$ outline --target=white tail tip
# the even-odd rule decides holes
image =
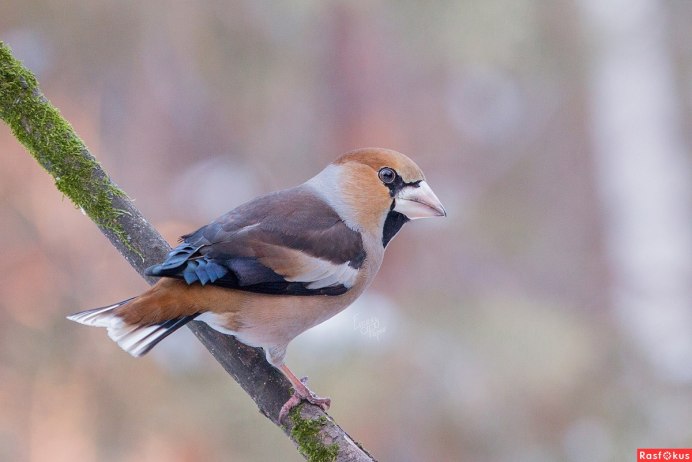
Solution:
[[[124,350],[136,357],[142,356],[168,335],[195,317],[191,316],[169,320],[159,324],[140,326],[125,323],[121,317],[115,314],[115,310],[133,299],[129,299],[113,305],[84,311],[67,316],[67,319],[86,325],[106,328],[109,336],[113,340]]]

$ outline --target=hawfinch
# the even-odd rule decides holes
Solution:
[[[381,265],[385,248],[405,223],[414,219],[447,215],[444,208],[426,181],[421,169],[408,157],[392,150],[369,148],[345,153],[311,179],[299,186],[262,196],[243,204],[194,232],[183,236],[179,245],[169,253],[164,261],[147,269],[146,274],[162,278],[142,295],[112,305],[72,314],[68,319],[90,326],[106,327],[110,338],[133,356],[141,356],[170,334],[193,319],[204,322],[220,332],[233,335],[247,345],[264,348],[267,361],[281,371],[292,384],[295,393],[282,408],[279,419],[283,419],[289,410],[304,399],[327,410],[331,399],[317,396],[285,366],[284,359],[289,342],[304,331],[330,318],[350,305],[371,283]]]

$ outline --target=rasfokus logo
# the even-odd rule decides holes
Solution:
[[[692,448],[639,448],[637,451],[637,462],[650,461],[692,461]]]

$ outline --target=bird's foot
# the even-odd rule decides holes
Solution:
[[[331,399],[327,397],[320,397],[310,390],[306,385],[308,377],[301,378],[299,383],[294,384],[294,391],[291,397],[285,402],[280,411],[279,416],[279,422],[283,422],[284,419],[292,409],[300,404],[303,400],[320,407],[325,411],[329,409],[331,403]]]

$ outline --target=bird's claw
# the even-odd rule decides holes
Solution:
[[[327,397],[320,397],[310,390],[306,385],[308,377],[302,377],[300,380],[302,387],[296,387],[291,397],[285,402],[280,411],[279,416],[279,422],[281,423],[291,410],[298,405],[304,400],[314,405],[318,406],[325,411],[327,411],[331,404],[331,399]]]

